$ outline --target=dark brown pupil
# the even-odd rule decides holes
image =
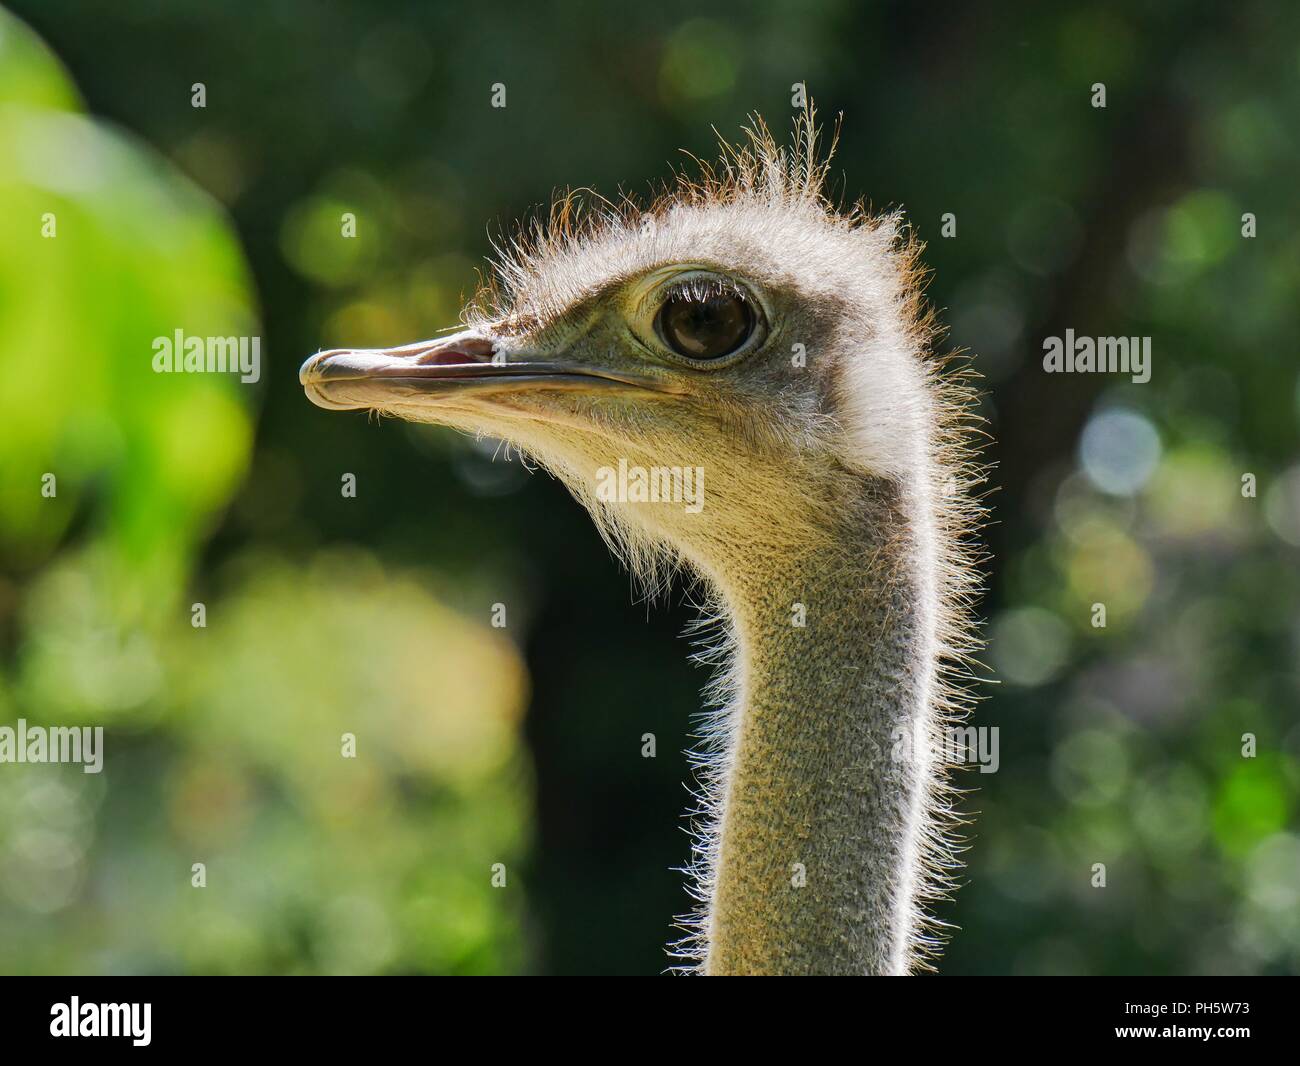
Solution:
[[[754,324],[753,312],[747,301],[735,293],[723,292],[700,297],[677,295],[669,297],[660,311],[660,328],[663,338],[677,353],[692,359],[717,359],[733,353],[748,339]]]

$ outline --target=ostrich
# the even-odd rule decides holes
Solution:
[[[756,116],[739,145],[722,144],[722,160],[676,178],[649,207],[599,200],[593,208],[571,192],[506,245],[455,334],[391,349],[322,351],[305,361],[299,377],[311,401],[328,410],[364,409],[500,438],[554,473],[587,509],[612,550],[655,592],[681,566],[705,589],[703,655],[720,666],[708,696],[690,872],[697,909],[680,921],[684,937],[670,948],[681,969],[709,974],[906,974],[933,967],[945,930],[926,906],[950,890],[956,863],[954,792],[947,778],[949,729],[965,708],[978,561],[970,536],[980,517],[968,370],[947,367],[931,353],[936,330],[923,300],[918,245],[897,213],[872,217],[861,204],[837,209],[823,191],[832,148],[823,160],[810,109],[796,118],[793,148],[782,147]],[[698,474],[701,507],[685,506],[676,490],[682,471]]]

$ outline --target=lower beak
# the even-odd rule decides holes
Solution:
[[[665,384],[654,379],[575,364],[534,358],[523,352],[508,354],[495,341],[471,330],[445,338],[386,349],[341,349],[321,352],[305,360],[298,376],[310,400],[317,406],[335,411],[420,403],[441,394],[546,388],[591,391],[598,388],[630,388],[671,391]]]

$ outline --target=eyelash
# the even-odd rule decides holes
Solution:
[[[675,298],[696,302],[702,302],[724,295],[734,296],[749,304],[748,295],[736,285],[715,277],[702,277],[696,276],[675,283],[663,291],[660,301],[660,306]]]
[[[695,275],[673,282],[662,288],[651,290],[640,299],[635,309],[637,316],[653,318],[670,299],[683,297],[687,299],[700,302],[724,293],[733,294],[752,305],[753,301],[744,289],[726,279],[711,275]]]

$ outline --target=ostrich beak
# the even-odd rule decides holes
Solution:
[[[509,352],[498,342],[472,330],[444,338],[387,349],[343,349],[323,351],[305,360],[298,375],[310,401],[328,410],[346,410],[420,403],[451,393],[516,391],[539,388],[590,391],[607,388],[676,392],[666,381],[523,351]]]

